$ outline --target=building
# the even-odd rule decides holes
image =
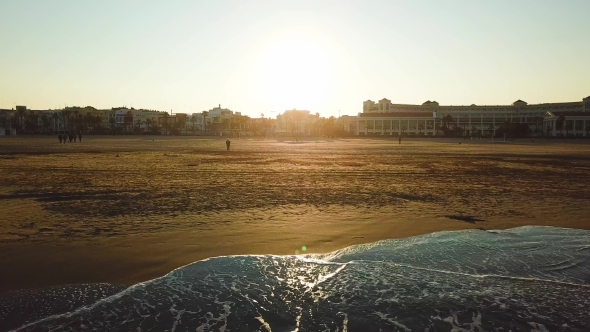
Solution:
[[[12,110],[4,109],[0,109],[0,136],[11,135],[16,135],[16,130],[15,126],[16,120],[15,121],[16,113]]]
[[[426,101],[422,105],[402,104],[395,104],[385,98],[375,102],[368,100],[363,103],[363,112],[356,117],[356,127],[353,120],[349,118],[347,130],[358,135],[401,135],[405,132],[409,135],[438,135],[441,128],[460,128],[463,135],[479,135],[486,136],[495,135],[500,126],[506,122],[515,123],[526,123],[535,136],[540,136],[548,132],[545,127],[550,124],[556,124],[557,117],[545,119],[545,117],[560,114],[570,115],[577,114],[576,121],[583,121],[578,117],[587,112],[590,116],[590,96],[581,101],[575,102],[532,104],[518,100],[509,105],[441,105],[435,101]],[[550,130],[549,134],[558,135],[558,130]],[[576,122],[575,127],[583,122]],[[580,129],[577,133],[584,131]]]
[[[318,113],[314,114],[307,110],[300,110],[295,109],[291,110],[288,110],[277,116],[275,132],[280,134],[284,134],[288,133],[292,134],[308,136],[314,131],[316,124],[320,118]]]
[[[221,108],[221,105],[219,103],[218,107],[215,107],[203,113],[202,113],[204,118],[203,122],[205,126],[204,130],[220,131],[227,130],[231,129],[231,121],[234,115],[234,112],[226,108]]]
[[[544,121],[545,135],[551,137],[590,137],[590,112],[562,112],[557,111],[553,112],[547,112]]]
[[[433,112],[427,112],[415,111],[413,112],[401,112],[379,113],[363,113],[359,114],[357,130],[357,134],[369,135],[373,134],[394,136],[415,135],[426,135],[431,136],[436,135],[435,123],[437,115]]]

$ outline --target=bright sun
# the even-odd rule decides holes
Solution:
[[[312,35],[301,34],[297,35],[287,33],[277,35],[267,43],[260,54],[256,76],[259,80],[257,84],[260,90],[261,96],[280,112],[291,108],[305,109],[318,113],[322,104],[329,98],[333,77],[331,60],[326,47],[316,38]]]

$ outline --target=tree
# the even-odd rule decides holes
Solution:
[[[183,132],[181,132],[183,127],[185,128],[185,135],[186,133],[186,128],[187,118],[187,114],[181,113],[177,113],[175,119],[175,126],[180,134]]]
[[[190,122],[192,123],[192,133],[194,136],[195,132],[195,123],[197,120],[197,116],[196,114],[192,114],[190,118]]]
[[[87,112],[84,117],[84,130],[86,131],[90,128],[96,129],[94,127],[95,118],[94,117],[91,113]]]
[[[91,115],[89,124],[91,128],[95,130],[100,128],[101,126],[101,117],[97,115],[98,116],[93,116]]]
[[[451,122],[453,122],[453,119],[451,115],[450,114],[442,117],[442,121],[444,126],[445,124],[448,129],[449,127]]]
[[[65,111],[62,111],[62,119],[63,123],[64,131],[66,131],[69,129],[70,123],[70,119],[71,111],[67,110],[63,110]]]
[[[79,125],[78,120],[79,111],[77,110],[75,110],[72,112],[74,120],[72,124],[76,126],[76,131],[80,130],[79,129]],[[73,130],[73,125],[72,128]]]
[[[135,131],[139,133],[140,131],[141,133],[141,120],[139,119],[137,119],[135,123]]]
[[[110,117],[109,120],[109,125],[112,133],[114,134],[116,129],[116,121],[114,117]]]
[[[335,123],[336,118],[334,116],[331,116],[327,119],[326,124],[328,133],[329,131],[329,136],[332,137],[334,137]]]
[[[131,126],[132,128],[133,122],[133,115],[131,111],[130,110],[125,114],[124,119],[124,123],[125,131],[128,131]]]
[[[43,131],[45,131],[49,129],[51,123],[49,117],[45,114],[44,113],[41,117],[42,124],[43,128]]]
[[[163,117],[163,121],[162,126],[165,130],[165,135],[168,135],[169,122],[169,114],[166,112],[164,112]]]
[[[77,114],[77,129],[79,133],[80,131],[80,126],[85,127],[83,126],[84,124],[84,118],[82,114]]]
[[[447,136],[451,133],[450,127],[450,123],[453,122],[453,119],[451,115],[446,115],[441,118],[442,126],[440,127],[440,131],[441,129],[446,137]]]
[[[456,124],[454,124],[452,130],[454,135],[457,136],[462,136],[463,134],[463,128],[462,128]]]
[[[531,131],[527,123],[516,123],[508,121],[504,121],[498,130],[500,134],[504,134],[511,137],[526,137],[530,135]]]
[[[52,116],[53,121],[54,125],[54,130],[56,130],[57,132],[58,126],[58,122],[60,118],[60,114],[59,113],[54,111],[53,115]]]
[[[208,116],[208,112],[206,111],[202,111],[203,124],[202,128],[204,132],[206,129],[206,123],[207,125],[206,119]]]
[[[8,123],[8,116],[6,114],[2,114],[2,116],[0,118],[0,127],[2,128],[6,128]]]
[[[145,125],[148,132],[150,131],[150,125],[152,124],[152,120],[151,118],[147,118],[144,122]]]
[[[489,133],[490,131],[490,136],[494,136],[494,131],[495,129],[494,124],[489,124],[488,129]]]

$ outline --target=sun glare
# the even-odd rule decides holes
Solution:
[[[330,97],[333,75],[330,59],[327,48],[316,38],[312,35],[303,35],[281,34],[270,40],[265,46],[259,56],[256,75],[261,96],[265,100],[271,103],[273,108],[283,110],[294,108],[316,111]]]

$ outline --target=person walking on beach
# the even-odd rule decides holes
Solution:
[[[78,135],[78,139],[81,144],[82,141],[82,136],[80,132]]]
[[[401,141],[402,139],[400,135],[398,142],[398,144],[400,144],[401,146]]]
[[[61,145],[62,141],[62,135],[60,134],[58,136],[59,142]]]
[[[69,143],[72,143],[72,138],[73,140],[72,134],[68,134],[68,137]]]
[[[228,152],[230,149],[231,142],[228,137],[226,140],[226,146]]]

